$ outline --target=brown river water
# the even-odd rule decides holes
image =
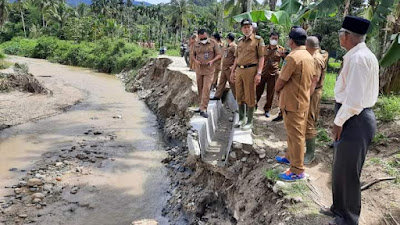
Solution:
[[[115,77],[107,74],[97,73],[87,69],[54,64],[44,60],[12,57],[10,61],[28,63],[32,75],[48,77],[41,80],[48,79],[80,90],[84,97],[81,102],[63,113],[33,122],[29,122],[0,131],[0,198],[11,191],[4,186],[16,184],[25,173],[9,172],[10,168],[29,170],[35,161],[40,160],[44,152],[58,151],[60,147],[75,143],[83,138],[83,133],[90,129],[116,134],[118,143],[123,146],[115,157],[115,161],[92,171],[91,175],[81,178],[79,182],[96,186],[98,191],[94,194],[83,193],[78,196],[65,195],[63,200],[85,199],[94,208],[89,211],[85,209],[77,209],[73,215],[62,213],[62,206],[49,206],[47,210],[54,216],[44,216],[38,224],[130,224],[133,220],[146,219],[155,219],[161,224],[168,224],[167,219],[161,216],[161,211],[166,202],[166,193],[169,183],[166,170],[160,161],[166,157],[161,136],[158,131],[156,117],[135,94],[126,92],[122,83]],[[114,119],[115,115],[120,115],[123,119]]]

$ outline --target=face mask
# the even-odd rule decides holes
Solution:
[[[202,44],[206,44],[208,40],[209,39],[201,39],[200,41]]]
[[[270,45],[273,45],[274,46],[278,44],[278,41],[273,39],[270,39]]]

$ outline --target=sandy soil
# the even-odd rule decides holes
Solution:
[[[27,122],[44,118],[61,113],[85,97],[85,93],[77,88],[70,85],[57,78],[50,75],[43,76],[40,72],[37,71],[35,78],[46,88],[51,91],[51,93],[37,94],[18,91],[13,91],[6,93],[0,93],[0,100],[2,107],[0,107],[0,129],[7,127],[25,123]],[[7,60],[14,63],[18,61],[18,58],[12,57]],[[11,67],[10,69],[0,71],[4,73],[14,73]]]

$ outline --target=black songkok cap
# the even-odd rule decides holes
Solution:
[[[302,28],[294,28],[290,31],[289,35],[289,39],[290,38],[294,40],[306,40],[307,38],[307,32]]]
[[[352,32],[363,35],[367,33],[370,23],[370,21],[363,18],[352,16],[346,16],[341,27]]]

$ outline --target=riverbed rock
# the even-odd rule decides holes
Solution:
[[[28,180],[27,185],[30,187],[39,186],[43,185],[43,184],[42,180],[41,180],[37,178],[32,178]]]
[[[45,198],[45,195],[42,193],[35,193],[31,195],[31,199],[41,199],[41,200]]]
[[[145,219],[141,220],[132,222],[132,224],[130,225],[158,225],[158,222],[156,220],[148,219]]]
[[[76,194],[78,192],[79,188],[80,187],[73,187],[70,192],[72,194]]]
[[[16,193],[17,195],[22,193],[22,189],[20,188],[15,188],[14,191],[15,195]]]
[[[35,204],[40,203],[42,200],[38,198],[36,198],[32,200],[32,203]]]
[[[27,218],[29,216],[26,214],[19,214],[18,217],[23,218]]]

